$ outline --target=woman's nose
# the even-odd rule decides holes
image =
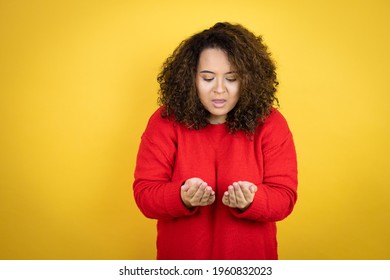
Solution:
[[[216,84],[214,88],[214,91],[217,93],[221,93],[225,92],[225,87],[224,80],[222,79],[216,79]]]

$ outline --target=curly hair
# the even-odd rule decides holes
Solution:
[[[203,50],[209,48],[214,48],[224,50],[232,66],[236,69],[240,85],[240,97],[235,107],[227,114],[226,123],[230,132],[243,131],[248,134],[253,134],[258,124],[263,122],[270,113],[273,105],[280,105],[276,96],[276,90],[278,83],[275,70],[276,68],[264,43],[261,36],[256,36],[241,25],[224,22],[220,22],[210,28],[198,33],[183,41],[165,61],[157,78],[160,85],[158,103],[163,107],[162,116],[194,129],[201,129],[208,124],[209,113],[200,102],[195,84],[195,78],[200,55]]]

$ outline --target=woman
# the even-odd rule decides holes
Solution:
[[[133,188],[136,203],[145,216],[157,220],[157,259],[277,259],[276,222],[286,218],[292,211],[297,199],[297,170],[296,155],[292,136],[285,119],[273,105],[278,103],[276,96],[277,79],[274,65],[262,40],[242,26],[228,23],[218,23],[212,27],[184,40],[166,61],[158,78],[160,86],[159,108],[151,117],[142,138],[138,154]]]

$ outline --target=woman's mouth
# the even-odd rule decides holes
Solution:
[[[212,102],[213,106],[217,108],[221,108],[222,107],[226,104],[226,100],[224,99],[213,99]]]

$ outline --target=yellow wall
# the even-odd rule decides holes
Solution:
[[[385,0],[361,1],[203,1],[124,1],[58,1],[0,0],[0,259],[153,259],[155,255],[155,221],[144,218],[135,206],[131,189],[135,159],[141,134],[151,113],[156,109],[157,85],[156,76],[163,61],[181,40],[219,21],[238,22],[264,37],[277,62],[281,85],[279,92],[282,112],[288,120],[295,137],[299,160],[299,200],[293,214],[279,225],[280,259],[390,259],[390,253],[390,108],[389,66],[390,62],[390,2]]]

